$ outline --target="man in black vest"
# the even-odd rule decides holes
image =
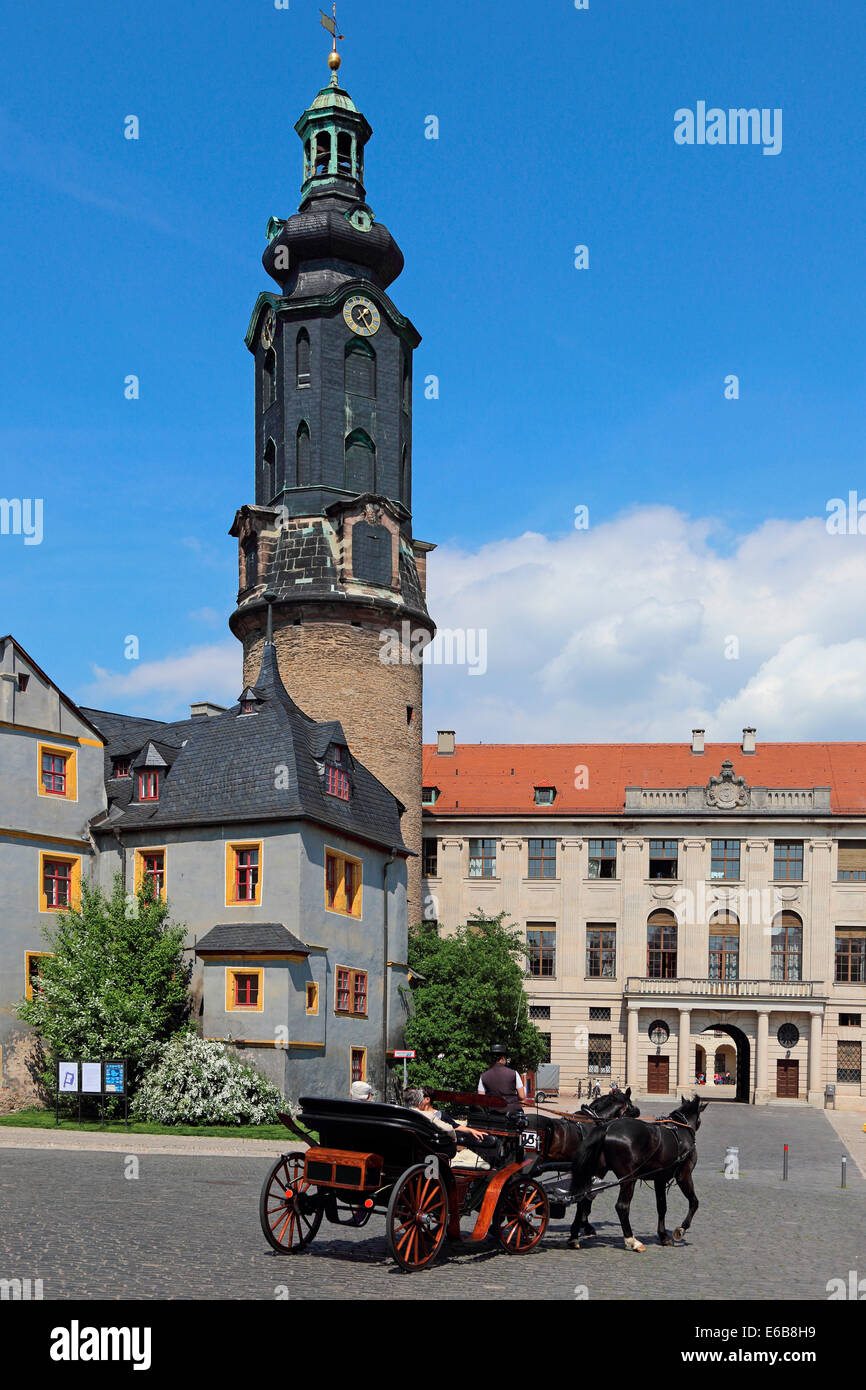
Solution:
[[[506,1114],[521,1114],[524,1095],[524,1089],[520,1075],[508,1065],[507,1049],[499,1044],[495,1044],[491,1049],[492,1064],[480,1077],[477,1089],[479,1093],[498,1096],[506,1101]]]

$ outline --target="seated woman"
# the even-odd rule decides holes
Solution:
[[[421,1113],[437,1127],[447,1132],[459,1142],[461,1135],[467,1135],[482,1143],[486,1137],[483,1133],[464,1124],[436,1109],[433,1103],[431,1088],[427,1087],[407,1088],[404,1094],[404,1104]],[[458,1147],[458,1151],[451,1166],[489,1168],[488,1164],[475,1152],[465,1147]]]

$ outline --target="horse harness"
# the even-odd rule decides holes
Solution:
[[[592,1200],[600,1192],[630,1181],[640,1173],[640,1169],[648,1164],[651,1160],[655,1158],[661,1145],[661,1137],[659,1134],[659,1142],[654,1151],[649,1155],[629,1174],[625,1175],[621,1178],[592,1188],[590,1196]],[[670,1116],[647,1117],[645,1123],[684,1128],[690,1132],[693,1142],[692,1151],[694,1151],[696,1136],[695,1128],[686,1121],[674,1119]],[[677,1141],[677,1157],[653,1176],[658,1177],[669,1168],[674,1168],[680,1163],[685,1161],[689,1155],[680,1155],[678,1138]]]

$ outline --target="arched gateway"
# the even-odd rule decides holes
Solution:
[[[738,1102],[749,1103],[751,1098],[750,1091],[751,1069],[751,1047],[749,1038],[743,1030],[735,1025],[725,1022],[714,1021],[703,1029],[704,1033],[721,1032],[730,1037],[736,1048],[736,1095],[734,1099]],[[710,1055],[715,1056],[717,1049],[709,1049]],[[712,1084],[712,1078],[708,1075],[707,1080],[708,1085]]]

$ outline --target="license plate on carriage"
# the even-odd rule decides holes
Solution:
[[[538,1151],[541,1146],[541,1140],[539,1132],[530,1130],[524,1132],[522,1137],[523,1141],[523,1148],[526,1150]]]

